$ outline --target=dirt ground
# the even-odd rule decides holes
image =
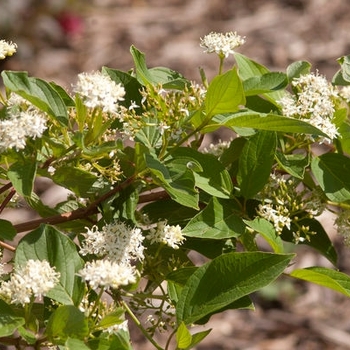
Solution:
[[[69,6],[62,0],[53,6],[54,1],[28,1],[28,6],[22,10],[15,25],[4,25],[5,17],[0,15],[0,28],[8,38],[20,44],[18,53],[0,68],[27,70],[31,75],[52,80],[69,87],[79,72],[99,69],[103,65],[124,70],[130,69],[133,65],[129,49],[131,43],[145,53],[149,66],[166,66],[179,71],[188,78],[199,81],[199,67],[203,67],[209,78],[214,75],[218,65],[215,56],[204,54],[199,46],[199,38],[212,31],[236,31],[246,37],[247,43],[238,50],[273,70],[284,69],[294,60],[307,60],[313,64],[313,69],[331,78],[338,68],[336,59],[343,55],[350,54],[350,1],[336,0],[124,0],[69,1]],[[256,311],[230,311],[212,318],[208,325],[213,331],[196,349],[200,350],[337,350],[350,349],[350,300],[337,293],[317,287],[294,282],[286,278],[255,295]],[[314,265],[328,266],[326,261],[315,253],[301,247],[297,265],[303,267]],[[340,255],[339,269],[350,273],[348,248],[344,248],[336,232],[332,232]],[[135,333],[135,350],[149,350],[154,349],[142,341],[142,337]],[[332,230],[333,221],[328,217],[323,221]],[[0,0],[16,3],[17,0]],[[229,59],[228,66],[234,62]]]

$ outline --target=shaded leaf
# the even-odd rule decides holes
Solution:
[[[287,266],[294,255],[292,254],[283,255],[260,252],[246,252],[242,253],[231,253],[222,255],[200,267],[191,275],[183,289],[177,304],[176,316],[178,324],[182,322],[188,325],[197,321],[208,315],[213,313],[263,287],[270,283],[281,274]]]
[[[214,239],[222,239],[226,238],[237,237],[244,233],[245,227],[242,218],[235,213],[235,202],[232,200],[224,200],[213,197],[205,209],[204,209],[193,218],[182,231],[185,236]]]
[[[312,171],[317,181],[324,192],[329,199],[335,202],[341,202],[350,200],[350,159],[342,154],[332,153],[327,153],[312,159],[311,166]]]

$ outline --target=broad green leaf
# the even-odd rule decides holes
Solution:
[[[237,63],[239,75],[243,82],[251,78],[255,79],[271,72],[264,66],[239,53],[235,53],[234,56]],[[276,103],[283,95],[283,91],[276,91],[272,92],[263,94],[264,98],[268,99],[272,103],[275,105],[278,103]]]
[[[182,349],[188,349],[191,344],[192,340],[192,336],[191,334],[184,323],[182,321],[176,332],[176,334],[177,348]]]
[[[144,116],[145,125],[142,129],[137,132],[135,136],[135,141],[142,143],[145,146],[150,149],[155,148],[160,145],[162,138],[161,140],[161,135],[159,131],[158,124],[159,121],[157,119],[145,118]]]
[[[135,77],[129,74],[119,70],[113,69],[106,67],[102,67],[102,72],[108,74],[112,80],[117,83],[121,83],[125,90],[125,100],[118,102],[128,108],[133,102],[137,104],[135,105],[141,106],[142,96],[140,92],[142,86]]]
[[[239,106],[245,104],[245,98],[243,90],[242,82],[238,76],[236,69],[232,69],[222,75],[218,75],[213,79],[208,88],[205,99],[205,108],[207,116],[214,116],[215,114],[226,113],[234,112],[238,110]]]
[[[52,314],[49,319],[46,330],[46,334],[51,341],[57,344],[64,344],[68,338],[71,338],[83,340],[89,333],[88,320],[80,310],[76,307],[72,305],[62,305],[57,308]]]
[[[341,144],[341,146],[344,152],[345,152],[348,154],[350,154],[350,125],[347,123],[343,123],[339,126],[338,130],[341,136],[337,139]]]
[[[2,219],[0,219],[0,240],[13,240],[17,233],[15,228],[14,228],[12,223],[10,221]]]
[[[204,209],[193,218],[182,231],[185,236],[214,239],[222,239],[226,238],[237,237],[244,233],[245,229],[245,226],[241,217],[234,213],[236,209],[235,201],[231,200],[224,200],[213,197],[205,209]]]
[[[88,343],[90,349],[95,350],[131,350],[135,349],[131,346],[130,337],[129,333],[124,331],[120,331],[116,334],[112,335],[107,338],[103,337],[103,335],[99,338],[90,339]]]
[[[56,119],[64,126],[68,126],[68,114],[66,106],[59,92],[51,85],[43,80],[28,76],[27,72],[4,71],[1,73],[4,84],[7,88],[21,96],[29,101],[37,107]]]
[[[191,275],[183,289],[177,304],[176,316],[178,325],[182,322],[188,325],[197,321],[208,315],[213,313],[263,287],[275,280],[285,269],[294,255],[290,254],[283,255],[261,252],[244,252],[242,253],[229,253],[220,256],[200,267]]]
[[[239,166],[237,176],[237,180],[240,187],[241,194],[246,198],[251,198],[263,188],[267,181],[270,175],[272,165],[273,165],[276,146],[276,136],[275,132],[261,131],[253,136],[245,143],[239,161]]]
[[[150,69],[149,70],[149,74],[151,75],[153,83],[157,84],[161,84],[164,89],[175,89],[182,90],[189,84],[188,80],[184,78],[181,74],[175,71],[168,68],[162,67],[155,67]]]
[[[17,315],[10,305],[9,305],[4,301],[0,299],[0,337],[3,337],[10,336],[15,333],[15,332],[18,328],[19,327],[25,324],[25,320],[24,318]]]
[[[98,324],[98,328],[107,328],[114,325],[122,323],[125,319],[124,317],[125,311],[123,308],[117,308],[117,309],[110,313],[104,316]]]
[[[186,240],[182,246],[182,248],[187,249],[193,250],[197,252],[210,259],[216,258],[217,256],[221,255],[226,252],[229,247],[227,246],[227,242],[231,242],[231,238],[229,241],[226,239],[221,240],[215,239],[209,239],[193,237],[188,236]]]
[[[244,80],[243,85],[244,90],[246,96],[251,96],[282,89],[287,86],[287,78],[285,74],[280,72],[270,72],[260,76],[255,76]]]
[[[327,268],[323,267],[308,267],[310,268],[297,269],[291,272],[290,276],[320,285],[334,290],[343,294],[348,297],[350,297],[350,276],[344,273]]]
[[[37,166],[35,159],[28,157],[29,158],[24,158],[12,164],[9,169],[7,174],[9,179],[16,190],[20,195],[30,197],[33,190],[34,180],[36,174]]]
[[[216,157],[210,154],[204,154],[193,149],[184,147],[182,147],[173,152],[174,159],[193,159],[194,164],[199,164],[203,171],[200,171],[196,168],[190,168],[194,170],[193,174],[196,186],[209,194],[221,198],[230,198],[233,187],[231,178],[228,172]]]
[[[350,200],[350,159],[342,154],[332,153],[327,153],[313,159],[311,163],[311,169],[317,181],[327,197],[332,201],[337,202],[341,202]]]
[[[291,154],[285,154],[277,150],[276,153],[276,158],[278,162],[279,165],[288,173],[297,178],[302,179],[304,178],[304,175],[306,167],[310,164],[310,157],[309,153],[303,154],[297,154],[299,153]]]
[[[295,78],[297,78],[301,76],[302,75],[310,73],[311,65],[309,62],[305,61],[296,61],[289,65],[286,72],[287,73],[288,81],[290,82]]]
[[[58,95],[59,94],[63,101],[67,108],[68,107],[75,107],[75,103],[74,100],[62,87],[58,85],[54,82],[51,82],[49,83],[52,88],[57,91]]]
[[[261,76],[265,74],[270,72],[266,67],[254,61],[249,58],[248,57],[236,52],[234,55],[239,70],[239,74],[242,80],[244,80],[257,76]]]
[[[180,224],[180,226],[184,226],[191,218],[195,216],[198,212],[197,210],[185,207],[174,201],[169,199],[154,201],[142,207],[142,213],[146,213],[152,223],[158,221],[160,217],[167,219],[169,225],[175,225]]]
[[[242,113],[242,112],[228,116],[222,123],[222,126],[231,127],[242,127],[273,131],[290,133],[294,133],[309,134],[321,136],[328,136],[320,130],[310,124],[300,120],[274,114],[268,114],[256,113],[251,111],[247,111]]]
[[[22,238],[16,250],[15,263],[15,267],[24,266],[29,259],[38,260],[45,260],[49,262],[52,267],[53,265],[60,274],[60,282],[51,290],[46,295],[62,304],[79,304],[84,290],[84,286],[81,280],[77,275],[78,271],[83,268],[83,262],[78,253],[75,244],[65,235],[53,227],[46,225],[41,225],[39,228],[29,233]]]
[[[255,231],[259,233],[268,243],[272,248],[275,253],[284,253],[284,251],[283,242],[281,238],[276,232],[272,223],[262,218],[256,217],[255,219],[251,221],[247,220],[243,220],[245,224],[246,224]]]
[[[337,73],[333,76],[332,80],[332,84],[338,86],[346,86],[350,85],[350,79],[348,82],[343,76],[343,70],[341,69],[336,72]]]
[[[247,109],[257,112],[268,114],[277,110],[278,110],[278,108],[275,103],[271,102],[266,99],[264,95],[260,96],[258,95],[254,95],[252,96],[247,96],[246,99],[246,103],[245,105]]]
[[[145,57],[144,53],[140,52],[136,47],[132,45],[130,49],[130,51],[134,61],[137,80],[139,81],[139,83],[145,86],[154,83],[151,75],[148,69],[145,61]]]
[[[194,187],[195,183],[194,180],[193,173],[189,170],[184,173],[179,173],[173,172],[171,173],[169,169],[157,159],[146,153],[145,157],[147,165],[153,176],[154,181],[165,189],[173,200],[184,206],[196,209],[198,209],[198,193]]]
[[[93,190],[93,186],[96,182],[98,178],[90,172],[77,168],[70,166],[62,166],[56,170],[52,178],[55,183],[64,187],[72,191],[79,197],[87,197],[91,194]]]
[[[235,139],[231,141],[229,147],[223,151],[222,155],[220,157],[220,161],[226,168],[228,167],[238,160],[240,156],[244,146],[247,140],[245,138],[241,137],[236,137]]]
[[[299,227],[295,226],[293,223],[290,231],[286,230],[283,230],[281,237],[284,241],[294,242],[294,238],[292,232],[298,230],[301,225],[302,226],[309,227],[310,231],[316,232],[316,234],[310,236],[310,241],[306,240],[300,243],[311,247],[315,249],[331,262],[335,265],[337,264],[337,253],[332,242],[321,224],[318,220],[314,219],[305,218],[298,221]]]
[[[350,82],[350,55],[346,55],[348,56],[344,56],[338,59],[338,62],[341,66],[341,71],[342,77],[346,82]]]
[[[65,350],[91,350],[90,347],[87,346],[83,340],[78,339],[69,337],[66,341],[65,344]]]
[[[193,348],[198,344],[210,333],[212,329],[210,329],[196,333],[192,335],[192,341],[189,348],[187,349],[191,349]]]

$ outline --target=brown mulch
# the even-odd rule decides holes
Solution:
[[[18,54],[9,60],[4,67],[9,69],[28,70],[31,74],[69,87],[79,72],[99,69],[103,65],[124,70],[130,69],[133,65],[129,49],[131,43],[145,53],[149,66],[166,66],[179,71],[188,78],[199,81],[199,67],[204,67],[209,78],[215,74],[218,64],[215,56],[204,54],[199,46],[199,39],[211,31],[235,31],[246,36],[247,42],[239,51],[274,70],[283,69],[294,60],[306,60],[311,62],[314,68],[331,78],[338,68],[336,58],[350,53],[349,35],[350,31],[350,2],[342,0],[250,0],[187,0],[97,0],[93,1],[75,1],[73,9],[80,17],[82,28],[76,31],[57,32],[57,27],[48,25],[40,35],[35,36],[38,32],[36,27],[41,20],[42,12],[35,12],[33,8],[21,26],[27,30],[21,33],[17,28],[15,42],[34,45],[22,54],[20,45]],[[350,300],[337,293],[316,286],[299,283],[284,277],[280,282],[255,295],[256,311],[237,310],[214,316],[207,326],[214,330],[196,350],[337,350],[350,349],[350,320],[347,313],[350,308]],[[313,251],[301,248],[301,256],[295,264],[299,266],[330,265]],[[347,261],[350,255],[333,230],[332,236],[337,242],[340,259],[339,267],[344,271],[350,272]],[[135,330],[138,340],[135,350],[149,350],[154,348],[142,341]],[[332,229],[332,220],[325,219],[325,223]],[[230,58],[227,66],[234,63]],[[205,329],[199,326],[196,331]]]

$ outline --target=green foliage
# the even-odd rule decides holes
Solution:
[[[86,82],[70,91],[54,83],[31,77],[25,72],[3,71],[2,76],[6,96],[0,96],[0,213],[19,197],[19,204],[29,206],[35,213],[37,218],[15,224],[0,218],[0,246],[15,253],[8,270],[0,264],[0,344],[18,344],[39,349],[53,345],[62,349],[87,350],[133,350],[127,323],[133,322],[156,350],[168,350],[172,343],[179,350],[188,350],[197,346],[212,330],[192,334],[191,324],[206,324],[214,314],[236,309],[255,310],[251,295],[283,275],[317,284],[350,296],[349,275],[337,270],[337,250],[318,217],[327,210],[334,212],[339,231],[348,243],[350,228],[350,124],[349,120],[350,98],[346,88],[350,83],[350,59],[347,55],[338,60],[340,67],[331,84],[305,61],[293,62],[282,72],[272,72],[266,67],[235,51],[235,65],[224,72],[227,45],[218,52],[220,63],[218,75],[208,82],[202,69],[202,84],[191,83],[180,73],[165,67],[148,67],[144,53],[132,46],[130,50],[135,68],[127,72],[104,66],[98,74],[78,76]],[[335,268],[314,267],[293,269],[293,257],[287,244],[302,244],[328,259]],[[70,193],[67,199],[50,207],[43,202],[36,184],[43,178],[62,187]],[[28,135],[25,130],[34,123],[38,112],[46,119],[44,129]],[[223,127],[232,133],[232,140],[209,144]],[[21,275],[32,262],[36,266],[46,266],[45,272],[31,271],[30,278]],[[170,337],[164,345],[158,344],[154,335],[159,331],[168,331]],[[268,244],[269,252],[261,246],[261,238]],[[51,272],[57,278],[48,281]]]

